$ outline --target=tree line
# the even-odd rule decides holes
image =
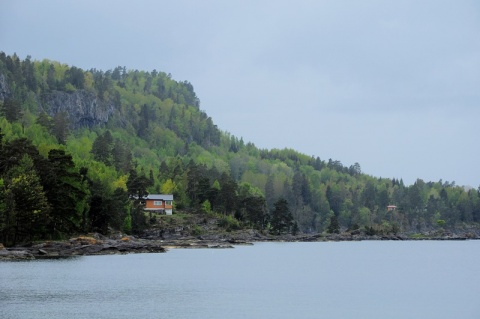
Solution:
[[[171,75],[156,71],[146,72],[118,67],[110,71],[84,70],[49,60],[33,61],[28,56],[25,60],[0,52],[0,75],[8,85],[0,90],[0,126],[3,135],[2,144],[1,198],[2,216],[20,216],[19,207],[29,216],[22,219],[28,221],[39,212],[45,212],[38,228],[39,220],[33,221],[18,232],[19,239],[30,233],[34,236],[57,236],[78,230],[107,232],[112,228],[137,233],[149,225],[140,212],[141,202],[135,201],[145,193],[174,193],[176,210],[211,211],[230,217],[243,226],[277,231],[323,232],[358,228],[384,232],[417,231],[478,225],[480,218],[480,189],[460,187],[451,182],[417,180],[413,185],[405,185],[400,178],[376,178],[362,172],[360,164],[344,165],[339,161],[302,154],[292,149],[259,149],[253,143],[219,130],[208,115],[200,109],[200,103],[190,82],[172,80]],[[57,91],[70,93],[79,90],[91,92],[100,99],[114,103],[115,111],[106,124],[95,127],[72,128],[66,114],[50,112],[41,95]],[[36,189],[39,208],[29,210],[17,203],[14,194],[22,189],[21,183],[32,183],[30,189]],[[50,190],[54,182],[70,183],[68,199],[55,204],[55,197],[67,196]],[[63,221],[60,204],[70,203],[66,209],[73,215]],[[275,212],[284,211],[285,227],[274,219]],[[11,241],[15,229],[10,218],[8,236]],[[387,205],[397,205],[397,210],[387,211]],[[53,172],[48,166],[64,168]],[[11,162],[5,155],[15,154]]]
[[[87,167],[77,167],[71,156],[61,149],[51,149],[46,159],[28,139],[22,138],[3,143],[3,135],[0,129],[0,241],[8,245],[13,245],[31,240],[63,238],[72,234],[94,231],[107,234],[113,229],[121,230],[128,233],[141,233],[148,225],[147,217],[143,211],[145,198],[153,183],[152,176],[149,177],[131,167],[124,187],[118,187],[112,191],[100,182],[92,180],[89,176]],[[227,174],[214,171],[208,172],[204,166],[198,166],[192,160],[187,166],[181,167],[171,175],[165,170],[165,181],[161,190],[179,197],[185,196],[188,202],[188,208],[208,212],[217,211],[260,229],[264,229],[271,220],[271,230],[278,234],[289,231],[295,224],[284,199],[279,201],[271,217],[267,212],[265,200],[261,192],[246,185],[239,185]],[[174,180],[178,180],[177,176],[185,177],[184,193]],[[181,209],[185,201],[180,201],[176,208]],[[209,177],[219,177],[212,183]]]

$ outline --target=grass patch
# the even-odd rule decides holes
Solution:
[[[409,236],[411,237],[409,238],[414,239],[426,239],[429,237],[425,235],[420,233],[416,233]]]

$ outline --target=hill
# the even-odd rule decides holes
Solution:
[[[35,239],[64,237],[74,233],[96,231],[104,234],[113,230],[140,233],[156,223],[156,217],[143,214],[141,199],[146,193],[164,193],[175,194],[175,211],[215,214],[231,228],[252,228],[276,234],[292,232],[312,233],[359,229],[371,233],[439,231],[477,225],[480,220],[480,190],[467,190],[452,183],[417,180],[413,185],[404,185],[403,180],[373,177],[362,172],[360,164],[344,166],[340,161],[309,156],[290,149],[259,149],[253,144],[219,129],[202,109],[191,82],[177,81],[164,72],[131,70],[121,67],[106,71],[86,70],[49,60],[35,61],[28,57],[24,60],[0,52],[0,137],[0,242],[11,244]]]

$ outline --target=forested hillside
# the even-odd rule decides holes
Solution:
[[[36,61],[28,57],[24,60],[1,52],[0,60],[0,242],[11,244],[37,239],[66,237],[71,234],[94,231],[105,233],[115,230],[139,234],[153,222],[142,212],[142,198],[149,193],[174,193],[176,211],[218,214],[233,228],[251,227],[277,234],[289,232],[336,232],[348,229],[360,229],[370,233],[414,232],[435,229],[450,229],[479,224],[480,219],[480,189],[465,189],[452,182],[418,180],[412,185],[406,185],[399,179],[376,178],[363,173],[358,163],[346,167],[339,161],[305,155],[291,149],[259,149],[253,144],[219,129],[201,107],[191,83],[175,81],[171,75],[156,71],[141,71],[118,67],[109,71],[85,70],[50,60]],[[396,209],[387,212],[388,205],[395,205]]]

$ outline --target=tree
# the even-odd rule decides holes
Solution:
[[[162,194],[173,194],[176,190],[177,187],[175,183],[170,179],[168,179],[161,185],[160,190]]]
[[[295,202],[294,203],[294,207],[300,207],[300,204],[303,204],[302,189],[302,183],[303,181],[302,174],[297,170],[294,175],[292,181],[292,189],[294,197]]]
[[[53,90],[57,88],[57,85],[55,77],[55,66],[52,64],[50,64],[47,73],[47,77],[46,81],[48,86],[50,90]]]
[[[299,227],[297,222],[295,221],[293,222],[292,231],[292,235],[296,236],[297,235],[299,231]]]
[[[6,206],[3,215],[4,224],[0,231],[2,234],[2,241],[7,244],[15,245],[18,241],[31,240],[37,236],[45,233],[44,229],[50,208],[42,185],[33,165],[33,161],[26,153],[16,166],[11,168],[7,173],[4,183],[3,195]]]
[[[354,164],[350,166],[348,170],[350,175],[355,176],[357,176],[361,174],[362,173],[360,164],[357,162],[354,163]]]
[[[65,145],[70,131],[69,128],[69,124],[68,115],[64,112],[59,112],[54,115],[53,122],[53,126],[52,131],[53,135],[57,138],[58,143],[63,144]]]
[[[50,132],[52,131],[53,127],[53,120],[47,113],[43,112],[41,112],[37,118],[36,121],[36,123],[44,127]]]
[[[237,184],[231,177],[231,176],[224,172],[221,176],[219,182],[221,187],[219,195],[219,205],[224,214],[233,214],[237,206],[237,202],[238,198],[237,193]]]
[[[274,178],[273,174],[269,174],[266,181],[265,188],[265,197],[267,205],[267,206],[269,209],[273,209],[274,204],[275,200],[274,180]]]
[[[113,163],[115,167],[116,170],[125,173],[129,172],[132,168],[133,167],[132,162],[132,154],[125,144],[118,140],[116,140],[113,147],[112,151]]]
[[[71,155],[66,154],[64,150],[54,149],[49,151],[48,160],[39,170],[41,179],[46,191],[46,195],[52,208],[49,227],[50,233],[55,235],[70,234],[77,231],[81,231],[83,227],[82,223],[84,219],[84,215],[87,209],[87,189],[85,180],[76,168]]]
[[[337,216],[336,215],[332,215],[330,218],[330,221],[327,230],[328,233],[337,233],[337,235],[340,231],[340,227]]]
[[[112,152],[114,147],[114,143],[113,138],[109,130],[108,130],[101,134],[97,137],[93,143],[91,151],[94,157],[94,159],[102,162],[107,165],[111,165],[114,161],[113,159]]]
[[[12,99],[5,99],[3,103],[0,108],[0,114],[4,116],[7,120],[10,123],[18,121],[23,115],[22,107],[19,101]]]
[[[203,176],[201,169],[192,159],[188,164],[187,177],[187,185],[186,189],[187,195],[190,200],[191,207],[194,207],[201,203],[199,199],[199,183]]]
[[[73,66],[65,72],[65,82],[70,84],[74,87],[78,89],[84,89],[85,77],[83,70]]]
[[[254,187],[247,183],[243,183],[239,188],[239,209],[236,215],[237,219],[241,219],[249,222],[258,229],[262,229],[266,226],[268,217],[267,211],[266,201],[262,193],[258,188]]]
[[[145,198],[148,196],[147,188],[150,186],[150,182],[148,178],[143,175],[138,175],[135,169],[130,169],[129,176],[127,181],[127,185],[128,193],[129,197],[132,202],[130,214],[131,218],[131,229],[133,233],[138,233],[142,231],[147,225],[146,219],[144,213]]]
[[[271,222],[271,230],[273,234],[279,235],[286,232],[290,231],[290,230],[293,225],[293,217],[288,206],[288,202],[284,198],[280,198],[280,199],[276,201],[274,205],[274,209],[272,213]]]
[[[39,153],[37,149],[32,143],[31,141],[25,138],[20,138],[1,144],[0,161],[0,175],[5,174],[8,170],[17,165],[25,154],[29,155],[33,161],[37,172],[41,173],[43,165],[46,161]]]
[[[376,190],[374,185],[372,181],[367,181],[364,188],[362,195],[362,199],[365,207],[369,208],[372,212],[374,210],[376,202]]]
[[[35,70],[34,65],[31,61],[31,56],[27,56],[27,58],[23,61],[22,66],[23,76],[25,80],[25,83],[28,89],[34,92],[36,92],[37,88],[37,81],[35,77]]]
[[[343,194],[340,185],[331,185],[333,186],[328,185],[326,191],[326,197],[329,203],[330,207],[336,216],[338,216],[339,215],[342,208],[343,200]]]
[[[377,198],[378,205],[381,209],[385,209],[389,204],[390,200],[389,196],[388,191],[384,186],[377,194],[378,200]]]
[[[97,182],[93,182],[91,187],[92,193],[89,206],[90,229],[108,235],[110,228],[117,229],[121,229],[123,225],[126,214],[126,207],[128,203],[128,195],[123,189],[117,188],[112,195],[110,194],[105,186]]]

